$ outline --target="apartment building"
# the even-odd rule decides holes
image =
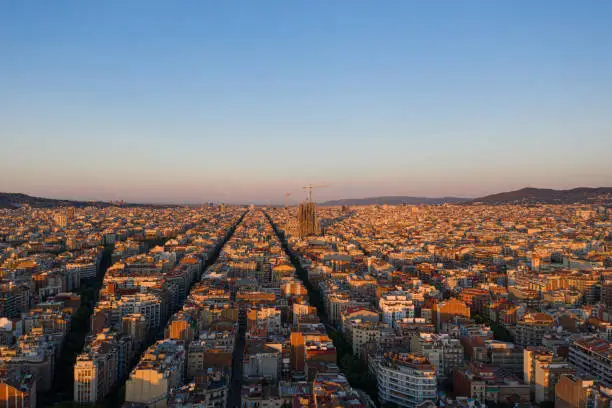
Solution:
[[[422,355],[435,367],[438,380],[450,378],[454,369],[462,365],[464,360],[464,349],[459,339],[452,338],[447,334],[422,333],[417,337],[413,337],[410,344],[411,352],[417,355]]]
[[[440,331],[443,324],[449,322],[451,322],[458,318],[470,318],[470,309],[465,302],[458,299],[453,298],[448,300],[439,302],[434,304],[432,310],[432,319],[437,331]]]
[[[205,372],[195,377],[195,381],[172,390],[168,398],[168,408],[226,408],[230,384],[230,376],[228,372],[215,369],[211,367]]]
[[[73,271],[77,273],[79,280],[94,278],[96,277],[98,266],[94,259],[90,261],[75,262],[67,263],[65,267],[67,271]]]
[[[527,313],[519,320],[514,328],[514,335],[516,344],[524,347],[529,346],[540,346],[542,343],[542,338],[554,328],[554,321],[553,317],[545,313]]]
[[[415,318],[415,306],[412,300],[406,294],[390,292],[388,292],[380,297],[378,305],[381,312],[382,320],[384,323],[392,327],[396,327],[396,322],[406,318]]]
[[[351,332],[352,346],[353,353],[358,357],[363,357],[365,349],[364,348],[366,344],[371,343],[377,344],[380,334],[379,326],[385,323],[375,322],[369,322],[353,321]]]
[[[83,352],[77,358],[74,368],[74,401],[81,403],[94,403],[104,398],[116,384],[127,376],[128,364],[134,355],[134,351],[132,338],[108,328],[99,333],[89,335],[86,339],[86,345]]]
[[[591,337],[585,337],[574,341],[570,344],[568,360],[579,374],[592,376],[601,382],[605,387],[612,387],[612,343],[598,337],[593,336]]]
[[[378,356],[370,362],[372,371],[376,374],[379,399],[382,404],[391,403],[401,407],[412,408],[429,401],[434,402],[437,396],[437,381],[435,368],[426,358],[406,353],[387,353]]]
[[[278,348],[271,344],[267,344],[263,341],[256,341],[251,340],[248,344],[245,353],[243,367],[243,376],[244,380],[263,378],[278,382],[279,376],[281,352]]]
[[[0,406],[8,408],[36,408],[37,399],[36,392],[36,380],[32,374],[25,369],[18,367],[9,369],[8,367],[4,366],[0,368]]]
[[[491,340],[485,340],[484,342],[486,355],[486,362],[493,365],[496,365],[509,371],[517,375],[521,375],[523,372],[524,364],[523,360],[524,356],[524,350],[513,343]]]
[[[530,399],[530,386],[519,379],[509,372],[497,366],[473,362],[468,362],[465,368],[458,369],[453,372],[453,395],[457,397],[467,397],[481,402],[490,401],[496,403],[503,403],[507,404],[519,402],[528,403]]]
[[[167,408],[167,396],[172,389],[180,387],[183,383],[185,360],[185,350],[181,341],[164,339],[157,342],[144,353],[140,361],[132,371],[126,384],[125,400],[129,403],[143,404],[151,408]]]
[[[612,389],[604,387],[591,377],[586,378],[576,375],[567,374],[569,375],[562,375],[555,388],[555,408],[608,408],[612,406]]]

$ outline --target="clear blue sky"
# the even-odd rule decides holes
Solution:
[[[474,196],[529,186],[557,188],[612,185],[612,1],[596,1],[364,1],[39,1],[7,0],[0,3],[0,191],[21,192],[45,196],[167,202],[236,201],[283,202],[287,190],[296,201],[304,196],[299,187],[308,182],[331,185],[316,192],[317,199],[381,195]]]

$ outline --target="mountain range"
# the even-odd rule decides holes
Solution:
[[[376,204],[383,205],[395,205],[406,204],[413,205],[426,204],[431,205],[435,204],[456,203],[462,203],[472,200],[467,198],[451,197],[432,198],[428,197],[408,196],[381,196],[377,197],[369,197],[363,198],[343,199],[326,201],[318,205],[329,206],[349,205],[353,206],[366,205],[372,205]]]
[[[561,204],[584,203],[598,199],[604,203],[612,204],[612,187],[602,187],[594,188],[582,187],[566,190],[545,189],[528,187],[518,190],[494,194],[476,198],[443,197],[437,198],[406,196],[387,196],[333,200],[320,203],[320,205],[326,206],[349,205],[361,205],[386,204],[390,205],[407,204],[411,205],[428,204],[468,204],[481,203],[494,205],[515,203],[530,204],[538,203],[547,204]]]
[[[114,205],[113,203],[101,201],[88,201],[70,200],[36,197],[20,193],[6,193],[0,192],[0,209],[5,208],[11,209],[26,205],[37,208],[53,208],[65,206],[80,207],[94,206],[97,207],[106,207]],[[154,205],[140,204],[125,204],[125,206],[132,207],[152,206]]]
[[[601,187],[595,188],[581,187],[565,190],[560,190],[536,188],[527,187],[522,189],[490,195],[472,200],[475,202],[480,202],[488,204],[499,204],[518,203],[531,204],[535,203],[558,204],[586,203],[594,200],[598,200],[607,203],[612,203],[612,187]]]
[[[367,205],[382,204],[395,205],[404,204],[415,205],[424,204],[428,205],[443,204],[472,204],[479,203],[495,205],[516,203],[527,204],[541,203],[546,204],[561,204],[584,203],[597,201],[608,205],[612,204],[612,187],[602,187],[594,188],[582,187],[566,190],[545,189],[528,187],[518,190],[494,194],[474,199],[454,197],[442,197],[438,198],[407,196],[385,196],[334,200],[326,201],[318,204],[324,206],[355,205]],[[66,200],[35,197],[19,193],[0,193],[0,208],[17,208],[25,204],[39,208],[52,208],[66,206],[84,207],[88,206],[107,207],[114,204],[110,202]],[[155,206],[143,204],[125,204],[125,206]]]

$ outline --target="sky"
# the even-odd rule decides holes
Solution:
[[[293,203],[306,197],[300,186],[311,183],[329,185],[313,192],[315,200],[385,195],[446,196],[473,197],[525,187],[570,188],[578,186],[612,186],[612,1],[566,0],[451,1],[388,0],[280,1],[61,1],[6,0],[0,2],[0,191],[59,198],[117,200],[136,202],[284,202],[287,191]]]

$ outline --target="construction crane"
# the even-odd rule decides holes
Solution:
[[[288,208],[288,199],[290,195],[291,197],[292,193],[287,192],[286,194],[285,192],[286,202],[285,208]]]
[[[312,202],[312,189],[315,188],[324,188],[329,186],[327,185],[316,185],[308,184],[310,185],[303,186],[302,189],[307,190],[308,190],[308,201],[311,202]]]

